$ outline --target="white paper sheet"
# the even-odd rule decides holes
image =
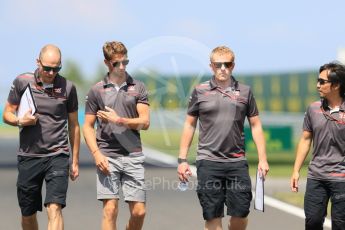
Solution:
[[[264,212],[264,177],[259,175],[261,174],[257,170],[256,177],[256,185],[255,194],[254,209]]]
[[[17,116],[18,118],[22,118],[28,111],[30,108],[31,110],[31,115],[33,115],[36,111],[36,105],[31,90],[29,83],[21,97],[20,103],[17,112]]]

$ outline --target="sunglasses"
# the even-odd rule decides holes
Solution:
[[[40,61],[43,71],[48,72],[54,71],[52,72],[56,73],[60,71],[62,67],[61,65],[57,67],[54,67],[44,66],[41,61]]]
[[[124,67],[125,66],[128,65],[129,61],[128,58],[127,60],[119,61],[118,61],[111,63],[114,68],[116,68],[120,66],[121,63]]]
[[[323,78],[318,78],[317,81],[320,85],[324,85],[326,83],[330,83],[333,81],[322,79]]]
[[[221,69],[224,64],[225,68],[230,68],[233,64],[233,62],[212,62],[212,64],[215,68],[219,69],[220,67]]]

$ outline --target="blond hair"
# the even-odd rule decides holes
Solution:
[[[225,46],[219,46],[215,48],[214,48],[211,53],[210,56],[210,61],[212,62],[213,57],[215,54],[222,55],[227,55],[227,54],[231,55],[233,59],[232,61],[236,60],[235,59],[235,55],[233,51],[229,48]]]

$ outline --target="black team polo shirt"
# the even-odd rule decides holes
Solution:
[[[305,115],[303,126],[303,130],[307,131],[312,133],[313,143],[313,148],[312,159],[309,164],[308,178],[319,180],[341,181],[345,183],[345,100],[340,106],[339,110],[331,113],[326,101],[324,99],[323,102],[319,101],[310,104]]]
[[[231,75],[231,83],[229,87],[224,90],[217,86],[214,77],[210,80],[202,83],[196,86],[191,95],[187,114],[199,118],[199,140],[196,160],[207,160],[221,162],[232,162],[245,160],[245,149],[244,122],[246,117],[258,116],[258,110],[250,87],[239,83]]]
[[[137,104],[141,103],[149,105],[148,98],[148,94],[143,83],[140,81],[134,79],[126,73],[126,83],[117,90],[113,84],[109,80],[108,75],[104,77],[104,79],[93,86],[87,94],[85,108],[85,114],[89,114],[96,115],[98,110],[105,110],[105,105],[115,110],[118,116],[126,118],[136,118],[139,116],[137,110]],[[139,130],[128,129],[124,126],[109,122],[101,122],[103,121],[97,117],[97,123],[96,140],[99,148],[104,155],[110,157],[126,156],[130,153],[142,153],[142,148]]]
[[[63,77],[58,74],[56,76],[53,83],[52,88],[44,89],[42,81],[38,78],[38,69],[33,73],[25,73],[18,76],[13,82],[8,98],[8,102],[14,105],[19,105],[21,97],[27,85],[30,85],[37,108],[38,119],[36,125],[30,126],[26,126],[20,129],[20,143],[18,155],[37,157],[44,157],[56,155],[62,153],[69,154],[68,129],[68,114],[78,110],[78,102],[76,89],[74,85]]]

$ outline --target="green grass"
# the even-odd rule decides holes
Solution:
[[[298,192],[300,193],[295,193],[288,191],[290,192],[278,192],[274,194],[274,197],[278,199],[287,203],[289,203],[298,207],[303,208],[304,202],[304,193]]]
[[[142,141],[144,145],[158,150],[176,157],[177,158],[179,151],[179,146],[182,130],[180,129],[170,129],[166,133],[158,129],[149,129],[149,130],[141,132]],[[290,152],[268,152],[268,159],[270,167],[270,171],[269,176],[276,177],[290,177],[291,175],[295,155],[293,150]],[[7,125],[0,125],[0,138],[10,138],[18,136],[18,128]],[[256,152],[248,152],[247,157],[250,167],[250,174],[255,175],[258,160]],[[196,133],[193,140],[188,156],[189,163],[193,164],[195,161],[198,135]],[[306,176],[307,167],[303,167],[301,171],[301,176],[305,178]],[[305,162],[309,162],[308,158]]]
[[[11,125],[2,124],[4,125],[0,125],[0,138],[11,138],[18,137],[19,133],[18,127],[10,126]]]
[[[163,152],[177,157],[179,152],[180,137],[181,137],[182,130],[178,130],[170,129],[166,132],[161,132],[163,131],[154,129],[149,129],[149,130],[141,132],[142,143],[146,146],[159,150]],[[197,140],[197,136],[194,136],[194,138],[189,152],[188,157],[189,162],[193,162],[195,160],[196,154]]]
[[[155,129],[151,129],[147,131],[141,132],[142,141],[144,145],[161,151],[176,157],[177,158],[179,151],[179,146],[182,130],[180,129],[170,129],[166,132],[161,132],[163,131]],[[270,176],[279,177],[290,177],[292,172],[293,165],[295,156],[294,150],[290,152],[268,152],[267,155],[270,167]],[[255,175],[258,160],[256,152],[248,152],[247,157],[250,167],[250,174]],[[188,161],[193,164],[195,162],[197,143],[198,138],[196,133],[193,140],[188,156]],[[306,174],[307,167],[303,167],[301,171],[301,175],[305,176]],[[305,161],[308,162],[308,159]]]

